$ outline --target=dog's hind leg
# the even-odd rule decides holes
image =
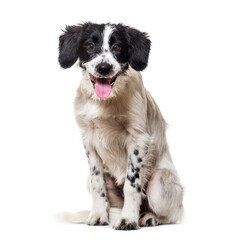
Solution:
[[[164,168],[162,169],[157,169],[153,174],[148,184],[146,192],[149,205],[152,210],[157,217],[159,221],[159,223],[164,224],[176,223],[181,219],[183,212],[183,207],[182,203],[183,197],[183,188],[180,184],[178,177],[169,169]]]

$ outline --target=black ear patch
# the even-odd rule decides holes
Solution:
[[[66,68],[68,68],[72,66],[77,60],[79,56],[78,55],[78,47],[81,36],[82,30],[83,29],[82,25],[78,25],[80,26],[67,26],[65,32],[64,30],[64,34],[59,37],[59,57],[58,59],[61,66],[61,67]]]
[[[143,70],[147,67],[149,54],[151,45],[151,41],[148,39],[148,35],[135,29],[127,27],[127,32],[129,36],[129,62],[132,68],[136,70],[137,71],[141,71]]]

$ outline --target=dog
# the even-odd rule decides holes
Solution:
[[[170,155],[165,133],[167,125],[158,107],[148,91],[144,87],[140,71],[144,70],[147,66],[151,43],[148,34],[122,24],[96,24],[89,22],[74,26],[67,26],[63,33],[59,38],[59,62],[62,68],[68,68],[77,63],[82,68],[83,76],[74,101],[76,120],[82,132],[82,137],[88,160],[90,170],[88,182],[88,189],[92,197],[92,208],[89,214],[77,214],[77,222],[85,222],[91,225],[104,225],[109,224],[109,210],[116,208],[121,209],[119,217],[113,224],[113,228],[117,230],[134,230],[144,226],[153,226],[161,224],[169,224],[179,222],[183,214],[183,189]]]

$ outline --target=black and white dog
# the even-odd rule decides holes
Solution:
[[[165,134],[166,124],[156,104],[148,91],[144,88],[140,72],[146,68],[151,44],[147,34],[121,24],[94,24],[90,22],[75,26],[68,26],[60,38],[59,51],[59,63],[64,68],[69,68],[78,62],[83,71],[83,77],[77,92],[75,100],[75,108],[76,120],[82,131],[83,141],[90,167],[90,176],[88,180],[88,188],[92,196],[93,204],[91,211],[78,213],[75,217],[75,222],[85,222],[91,225],[101,225],[108,224],[112,209],[121,209],[120,214],[113,227],[120,230],[131,230],[136,229],[140,226],[152,226],[160,224],[175,223],[180,220],[183,212],[183,189],[170,156]]]

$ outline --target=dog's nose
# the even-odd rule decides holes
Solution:
[[[101,63],[99,64],[98,64],[96,68],[97,72],[103,75],[107,75],[108,74],[111,72],[113,67],[111,67],[113,66],[107,63]]]

